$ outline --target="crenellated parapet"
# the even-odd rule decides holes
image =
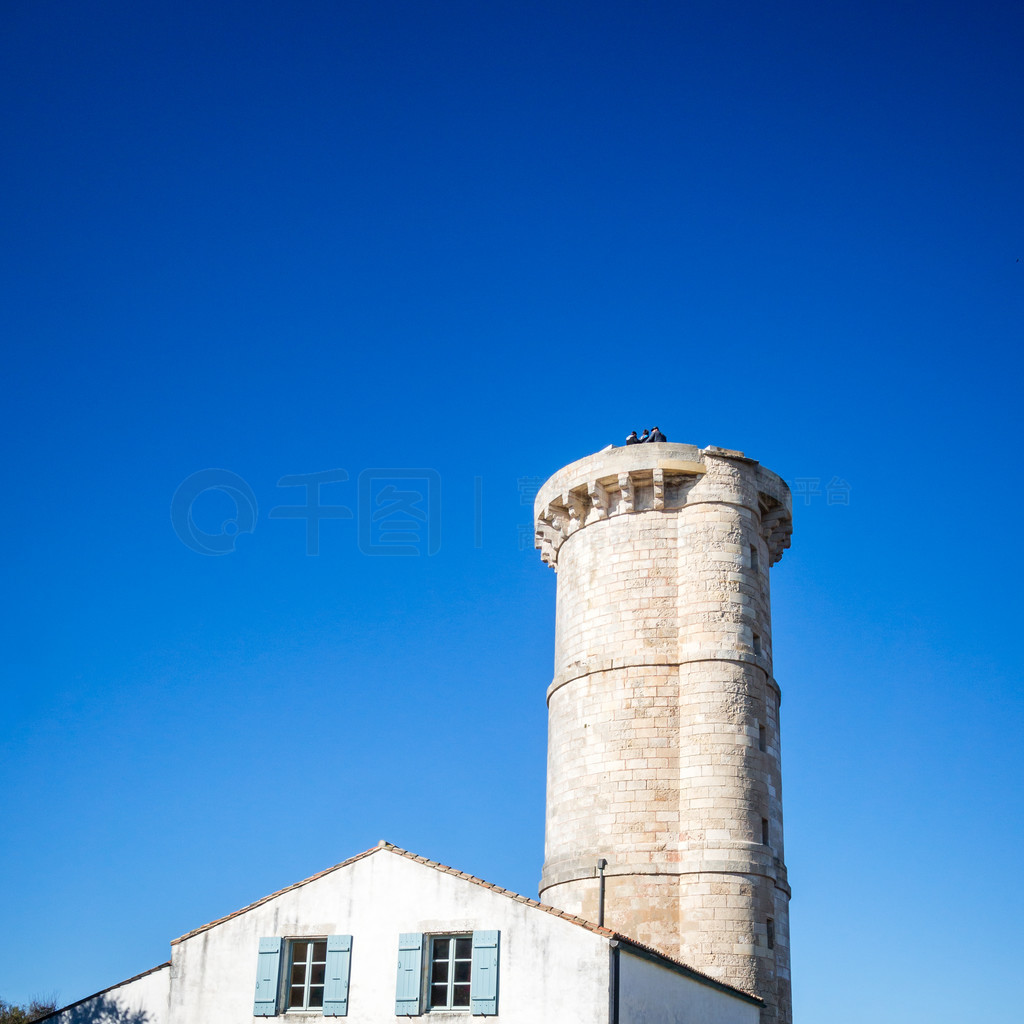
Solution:
[[[604,519],[649,511],[674,511],[693,504],[718,501],[747,507],[759,517],[760,534],[768,549],[770,566],[776,563],[790,544],[792,529],[791,493],[784,480],[741,452],[711,446],[701,449],[691,445],[661,442],[609,448],[573,463],[556,473],[543,485],[535,501],[535,544],[544,562],[557,570],[559,547],[578,530]]]

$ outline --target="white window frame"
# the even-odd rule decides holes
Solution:
[[[324,996],[326,984],[327,936],[298,936],[287,940],[287,966],[284,974],[282,1004],[285,1013],[322,1013]],[[301,943],[307,943],[306,953],[302,1005],[291,1005],[293,984],[292,980],[295,961],[296,946]],[[324,982],[317,986],[320,990],[320,1005],[310,1005],[310,990],[312,983],[312,968],[316,965],[322,965],[324,969]],[[314,959],[316,943],[322,943],[324,947],[324,957],[322,961]]]
[[[426,952],[426,1012],[444,1012],[471,1013],[472,1002],[473,932],[463,932],[461,933],[443,933],[427,935]],[[445,1005],[433,1005],[433,999],[435,984],[433,979],[435,959],[435,944],[442,941],[449,941],[449,955],[444,959],[449,965],[447,983]],[[456,979],[455,964],[465,962],[469,964],[469,975],[465,982],[459,982],[466,986],[467,997],[464,1005],[453,1006]],[[470,943],[468,956],[455,958],[455,944],[456,940],[466,940]]]

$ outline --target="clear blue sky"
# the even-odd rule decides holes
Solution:
[[[674,440],[741,448],[799,487],[793,547],[773,571],[776,670],[783,692],[783,757],[796,1019],[841,1024],[1019,1020],[1022,800],[1020,353],[1024,307],[1024,9],[1011,2],[705,3],[107,3],[40,0],[5,4],[0,87],[4,473],[3,711],[0,998],[72,1000],[168,959],[170,939],[385,839],[534,896],[543,856],[545,692],[552,670],[555,579],[529,544],[528,482],[655,422]],[[361,549],[361,496],[399,469],[433,470],[439,489],[437,553],[394,558]],[[169,507],[179,484],[208,467],[237,473],[258,503],[255,528],[222,557],[194,553],[173,532]],[[322,499],[354,514],[321,523],[318,556],[306,555],[305,522],[269,516],[303,496],[280,478],[338,469],[349,479],[325,485]],[[212,533],[224,514],[210,491],[194,503],[196,524]]]

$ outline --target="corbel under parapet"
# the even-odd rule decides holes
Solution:
[[[541,521],[536,524],[535,533],[535,548],[540,551],[542,562],[557,569],[557,550],[561,539],[557,532],[547,523]]]
[[[760,527],[760,533],[768,548],[769,554],[769,566],[773,565],[781,559],[783,552],[791,545],[792,522],[791,517],[785,507],[777,506],[762,512]]]
[[[591,507],[588,519],[592,518],[596,521],[607,518],[609,514],[610,502],[610,497],[604,486],[599,481],[590,481],[587,486]]]
[[[653,505],[654,509],[660,511],[665,509],[664,469],[656,467],[653,471],[653,486],[654,490]]]
[[[567,515],[566,530],[566,536],[571,535],[585,523],[587,515],[587,503],[583,495],[571,491],[563,494],[562,499]]]
[[[618,487],[620,494],[620,501],[619,512],[630,512],[634,511],[634,489],[632,479],[629,473],[620,473],[618,476]]]

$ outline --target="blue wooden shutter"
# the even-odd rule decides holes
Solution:
[[[323,1016],[347,1016],[352,935],[332,935],[327,937],[326,968],[326,977],[323,1008]]]
[[[421,981],[423,938],[422,933],[402,933],[399,938],[398,964],[397,969],[395,1014],[412,1016],[421,1014]]]
[[[473,1015],[497,1015],[499,943],[499,931],[474,931],[472,937],[471,1011]]]
[[[259,939],[259,948],[253,1016],[277,1016],[277,1009],[282,939],[278,936]]]

